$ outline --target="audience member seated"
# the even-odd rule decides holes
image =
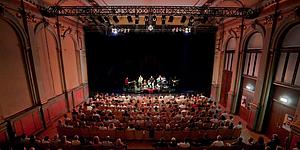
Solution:
[[[93,139],[94,140],[90,143],[93,145],[101,145],[102,143],[101,144],[100,140],[98,136],[94,136]]]
[[[49,136],[45,136],[41,143],[46,144],[50,144],[50,141]]]
[[[175,137],[172,137],[170,142],[169,143],[169,147],[177,147],[177,141]]]
[[[261,136],[259,136],[257,141],[254,143],[255,147],[259,149],[260,150],[264,150],[265,149],[265,145],[264,138]]]
[[[234,129],[242,129],[242,124],[240,120],[236,126],[234,126]]]
[[[244,146],[247,145],[243,142],[243,138],[241,137],[240,136],[237,140],[230,144],[233,145]]]
[[[155,147],[167,147],[168,145],[164,138],[162,136],[159,141],[155,143]]]
[[[213,142],[210,146],[212,147],[214,146],[221,147],[219,146],[224,146],[224,141],[223,143],[222,138],[219,134],[217,137],[217,140]]]
[[[272,137],[271,141],[267,143],[267,147],[268,146],[273,150],[275,150],[277,146],[280,146],[280,142],[279,138],[277,134],[273,134]]]
[[[107,135],[106,140],[103,141],[102,144],[104,147],[110,147],[114,146],[112,142],[110,141],[110,137],[108,136]]]
[[[61,139],[61,144],[66,145],[71,144],[71,141],[68,141],[66,136],[64,134]]]
[[[77,135],[76,134],[71,142],[72,145],[80,145],[81,143],[79,140],[79,136]]]
[[[281,146],[276,146],[276,150],[283,150],[285,149]]]
[[[300,142],[297,142],[296,147],[291,150],[300,150]]]
[[[184,141],[185,142],[180,142],[176,145],[180,148],[190,148],[190,144],[188,139],[186,137]]]

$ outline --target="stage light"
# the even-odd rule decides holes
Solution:
[[[187,33],[191,33],[191,28],[188,27],[184,29],[184,33],[189,34]]]
[[[193,25],[194,21],[194,17],[192,15],[189,19],[189,21],[188,25],[191,26]]]
[[[192,15],[189,19],[189,22],[192,23],[194,22],[194,17]]]
[[[180,23],[181,21],[181,23],[185,23],[186,19],[187,19],[186,16],[182,16]]]
[[[166,17],[165,15],[162,15],[162,25],[165,25]]]
[[[284,103],[288,103],[288,97],[284,96],[282,96],[281,98],[280,96],[280,101]]]
[[[117,16],[113,16],[113,19],[115,23],[119,23],[119,20]]]
[[[127,16],[127,19],[129,23],[133,22],[133,20],[131,16]]]
[[[168,22],[173,22],[174,18],[173,16],[169,16],[169,18]]]
[[[157,18],[155,17],[157,16],[152,16],[152,25],[156,25]]]
[[[152,19],[153,22],[156,22],[157,20],[156,16],[153,16]]]
[[[117,34],[118,33],[118,29],[116,28],[112,28],[112,32],[113,34]]]
[[[151,25],[149,25],[148,28],[149,31],[151,31],[155,28]]]
[[[135,24],[139,24],[139,16],[137,14],[135,17]]]
[[[149,21],[149,17],[147,16],[145,16],[144,19],[144,21]]]

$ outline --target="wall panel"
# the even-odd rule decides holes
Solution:
[[[49,55],[50,69],[53,83],[54,93],[55,91],[55,96],[62,94],[62,79],[60,74],[60,70],[58,57],[57,46],[56,41],[54,41],[54,38],[48,38],[48,47]],[[53,37],[53,36],[50,32],[46,32],[46,36],[49,37]]]
[[[40,107],[37,107],[33,109],[28,111],[24,112],[16,117],[10,120],[15,132],[16,132],[17,135],[20,135],[24,133],[27,135],[31,135],[36,133],[36,132],[41,130],[43,129],[41,116],[40,115]]]
[[[75,106],[79,105],[82,101],[83,103],[84,97],[84,91],[83,87],[81,87],[73,91],[74,102]]]
[[[79,85],[78,78],[78,73],[76,61],[75,47],[73,39],[69,36],[66,36],[63,40],[63,45],[62,43],[63,49],[63,57],[64,69],[66,80],[66,85],[68,90],[72,89],[78,86]]]
[[[1,82],[0,91],[0,107],[1,112],[0,116],[2,116],[5,118],[32,106],[32,100],[30,92],[29,84],[28,84],[24,61],[22,54],[22,44],[21,44],[18,36],[12,27],[6,22],[0,18],[0,32],[3,37],[5,34],[5,38],[0,38],[0,46],[1,44],[0,53],[0,84]]]
[[[35,37],[36,43],[36,48],[37,49],[33,50],[34,59],[36,74],[38,82],[38,86],[41,102],[43,103],[47,102],[47,100],[55,95],[53,81],[53,77],[51,72],[50,63],[50,58],[48,45],[54,42],[51,41],[55,41],[53,36],[47,32],[50,32],[48,31],[49,30],[44,28],[42,29],[36,33]]]
[[[47,103],[42,106],[43,107],[43,111],[46,124],[47,125],[48,125],[54,121],[58,118],[62,116],[63,114],[67,112],[67,107],[66,100],[64,94],[61,95],[56,97],[52,99]]]

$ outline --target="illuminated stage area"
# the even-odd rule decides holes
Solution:
[[[169,93],[174,92],[176,91],[179,84],[179,80],[176,77],[176,76],[170,79],[168,79],[164,76],[160,75],[159,76],[155,78],[152,76],[147,80],[148,79],[144,79],[141,75],[135,80],[131,81],[130,82],[128,77],[126,77],[124,83],[124,87],[123,91],[125,92],[134,93],[146,93],[150,94],[157,93]]]

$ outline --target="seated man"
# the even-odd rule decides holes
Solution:
[[[190,143],[189,143],[187,138],[185,138],[184,142],[181,142],[177,144],[179,148],[190,148]]]

